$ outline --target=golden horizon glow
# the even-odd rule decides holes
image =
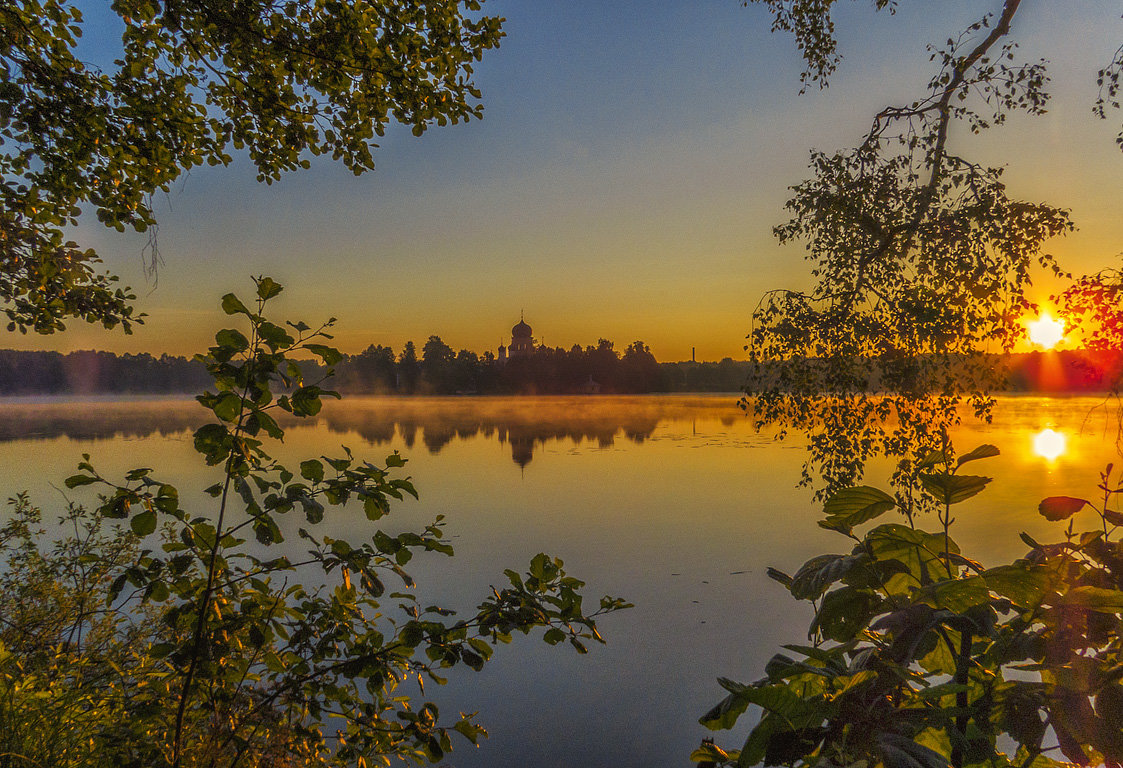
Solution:
[[[1064,340],[1064,332],[1065,324],[1063,320],[1054,318],[1046,312],[1041,314],[1039,318],[1026,324],[1029,340],[1045,349],[1051,349]]]
[[[1067,440],[1065,435],[1050,428],[1046,428],[1037,433],[1033,439],[1033,449],[1035,454],[1050,461],[1054,461],[1066,451]]]

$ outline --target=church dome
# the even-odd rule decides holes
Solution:
[[[532,336],[532,328],[522,320],[512,328],[512,336],[515,338],[528,338]]]

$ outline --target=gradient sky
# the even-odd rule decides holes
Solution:
[[[291,320],[339,317],[337,343],[347,353],[377,342],[395,347],[437,334],[453,347],[495,351],[523,310],[537,337],[551,346],[644,340],[660,360],[700,359],[741,358],[751,312],[764,290],[810,284],[802,247],[776,245],[770,227],[783,221],[787,187],[805,178],[808,149],[834,150],[859,142],[877,108],[918,97],[932,72],[925,46],[956,34],[985,10],[1000,10],[1001,0],[903,0],[898,14],[873,13],[868,2],[840,3],[836,17],[844,60],[829,89],[798,96],[801,64],[790,36],[770,33],[767,13],[734,0],[569,0],[551,3],[487,0],[486,12],[506,17],[506,39],[478,68],[476,82],[483,91],[484,120],[428,132],[420,139],[393,129],[376,152],[376,170],[357,178],[325,158],[271,186],[259,185],[244,157],[227,168],[196,169],[156,202],[163,262],[155,285],[142,274],[143,235],[118,235],[90,220],[75,238],[100,250],[108,267],[137,289],[149,321],[131,337],[78,323],[51,337],[8,335],[2,347],[186,354],[204,350],[226,318],[215,308],[223,292],[252,293],[250,274],[269,274],[287,287],[277,309]],[[1014,120],[980,138],[954,133],[960,152],[1006,166],[1011,194],[1070,208],[1080,231],[1050,247],[1066,267],[1079,273],[1116,265],[1123,246],[1123,155],[1113,146],[1122,115],[1106,122],[1092,118],[1096,70],[1107,63],[1123,38],[1118,1],[1024,1],[1013,31],[1025,58],[1051,61],[1053,101],[1048,116]]]

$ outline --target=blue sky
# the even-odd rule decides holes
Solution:
[[[476,70],[485,108],[484,120],[428,132],[420,139],[392,130],[376,153],[377,170],[357,178],[326,159],[271,186],[259,185],[244,158],[227,168],[195,170],[157,203],[164,263],[154,287],[140,269],[144,238],[83,225],[76,236],[102,252],[109,267],[138,289],[150,322],[132,338],[75,324],[62,336],[10,340],[22,347],[187,353],[204,349],[224,318],[213,308],[227,290],[250,292],[249,274],[270,274],[287,285],[282,311],[294,318],[340,317],[338,344],[347,351],[439,334],[455,348],[495,349],[524,310],[538,337],[553,346],[644,339],[661,360],[688,359],[693,345],[702,358],[740,357],[751,311],[764,290],[808,285],[802,248],[777,246],[770,228],[783,220],[787,187],[804,179],[808,150],[852,147],[880,106],[914,99],[931,75],[925,45],[953,35],[1000,0],[904,0],[897,15],[873,14],[870,2],[841,2],[837,19],[844,60],[829,89],[798,96],[800,63],[790,36],[770,33],[767,13],[732,0],[683,2],[487,1],[486,12],[507,17],[505,41]],[[1014,30],[1026,57],[1052,60],[1055,100],[1049,116],[1012,123],[980,139],[956,136],[964,151],[1006,166],[1013,193],[1070,207],[1081,231],[1054,249],[1075,272],[1113,265],[1123,246],[1119,204],[1123,190],[1123,156],[1112,146],[1119,124],[1091,119],[1095,69],[1108,61],[1123,37],[1118,3],[1096,0],[1060,4],[1026,0]]]

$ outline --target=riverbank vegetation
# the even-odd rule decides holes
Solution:
[[[194,449],[215,474],[203,507],[182,502],[178,488],[161,480],[157,468],[137,467],[119,477],[104,476],[88,454],[65,485],[91,505],[88,511],[75,502],[64,516],[62,538],[42,534],[42,514],[25,495],[14,499],[0,533],[0,766],[236,766],[389,765],[391,758],[438,762],[452,749],[454,736],[473,744],[487,733],[468,713],[448,718],[425,695],[425,685],[442,685],[456,668],[480,670],[499,646],[537,630],[544,642],[585,652],[588,642],[603,642],[595,619],[629,605],[609,596],[586,607],[579,580],[567,575],[560,560],[538,553],[525,573],[497,570],[495,588],[464,616],[425,602],[405,567],[415,556],[452,556],[442,517],[421,528],[403,530],[388,520],[394,506],[417,494],[397,452],[374,464],[343,447],[336,456],[309,457],[288,468],[269,455],[285,435],[275,414],[301,419],[319,414],[324,399],[334,397],[316,368],[310,376],[293,354],[313,355],[329,370],[341,356],[327,344],[329,323],[314,329],[303,323],[274,324],[263,312],[282,287],[263,277],[249,305],[228,293],[222,308],[243,326],[220,330],[204,362],[213,384],[198,399],[214,419],[194,432]],[[351,539],[326,534],[324,524],[345,518]]]

